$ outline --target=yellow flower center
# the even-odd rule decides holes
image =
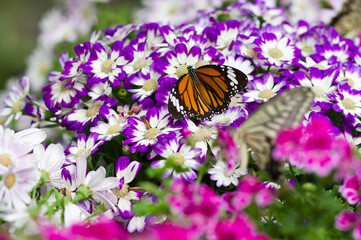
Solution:
[[[283,53],[282,52],[279,48],[275,47],[276,48],[273,48],[269,50],[269,54],[272,58],[277,59],[279,59],[283,57]]]
[[[16,176],[14,174],[10,174],[6,176],[4,180],[4,182],[5,186],[9,189],[13,187],[15,185],[16,181]]]
[[[252,56],[256,58],[257,57],[257,53],[252,49],[254,48],[249,48],[246,50],[246,54]]]
[[[156,138],[161,132],[159,129],[155,128],[151,128],[149,129],[145,132],[145,136],[144,134],[145,139],[150,140],[152,140]]]
[[[354,110],[356,107],[355,102],[348,98],[346,98],[341,101],[344,107],[349,110]]]
[[[101,106],[102,105],[97,105],[99,104],[95,105],[94,105],[89,108],[86,113],[86,117],[92,117],[96,116],[99,112],[99,110]]]
[[[85,153],[86,156],[89,156],[90,154],[90,150],[85,148],[84,149],[80,149],[75,155],[76,158],[79,157],[80,154]]]
[[[322,88],[318,86],[313,86],[312,89],[314,93],[316,98],[323,98],[321,97],[325,96],[325,90]]]
[[[112,135],[120,132],[122,128],[120,128],[122,127],[118,125],[114,125],[110,127],[107,131],[107,135]]]
[[[269,89],[264,89],[266,90],[262,90],[259,94],[258,97],[262,99],[267,99],[271,98],[274,94],[274,93],[273,91]]]
[[[313,52],[313,51],[312,47],[308,45],[304,45],[302,48],[302,52],[309,54]]]
[[[150,91],[154,90],[157,86],[157,82],[156,80],[151,78],[151,79],[146,80],[144,84],[143,85],[142,89],[146,91]]]
[[[146,60],[145,58],[141,58],[135,61],[133,67],[135,71],[137,71],[146,66]]]
[[[15,114],[21,111],[22,107],[22,101],[20,100],[16,102],[15,102],[11,109],[11,113],[14,114]]]
[[[193,134],[196,141],[200,142],[201,141],[205,141],[209,139],[211,135],[212,134],[210,130],[205,128],[201,128],[199,129]]]
[[[116,196],[118,199],[122,198],[127,195],[127,194],[129,191],[129,185],[127,184],[123,184],[122,188],[120,190],[115,188],[113,189],[112,190],[112,191]]]
[[[109,73],[112,72],[113,68],[114,61],[110,59],[107,59],[109,60],[105,60],[102,64],[101,67],[101,71],[105,73]]]
[[[178,78],[188,73],[188,70],[187,65],[182,65],[178,67],[176,71],[176,74]]]
[[[181,155],[183,154],[181,154],[177,152],[178,153],[174,153],[169,156],[172,158],[174,158],[176,164],[180,166],[182,166],[184,164],[185,160],[183,156]]]
[[[11,162],[10,154],[6,153],[2,154],[0,156],[0,164],[1,164],[6,167],[8,167],[12,165],[12,160]]]

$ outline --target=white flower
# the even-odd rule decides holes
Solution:
[[[61,176],[62,167],[65,161],[64,149],[63,149],[62,145],[58,144],[50,144],[45,151],[44,145],[40,144],[34,147],[34,154],[38,161],[38,169],[42,172],[47,175],[50,185],[57,187],[63,185],[63,180]]]
[[[239,182],[238,178],[242,175],[246,175],[247,171],[242,170],[240,167],[236,167],[234,170],[230,171],[227,170],[227,167],[224,161],[220,160],[218,160],[214,166],[208,170],[208,172],[211,176],[210,177],[211,180],[216,181],[216,186],[219,187],[224,186],[226,187],[232,184],[235,186],[237,186]]]
[[[85,155],[86,154],[81,154],[77,159],[76,172],[74,184],[72,186],[71,190],[74,191],[78,187],[82,185],[88,188],[92,192],[92,196],[96,201],[104,203],[106,206],[110,207],[115,211],[116,209],[114,205],[116,204],[116,196],[109,190],[119,185],[119,180],[115,177],[106,177],[106,172],[104,167],[99,167],[96,171],[92,171],[86,174],[87,165],[87,161]]]

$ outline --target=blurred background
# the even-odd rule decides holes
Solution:
[[[0,89],[4,88],[5,83],[9,78],[20,77],[26,72],[26,63],[30,56],[37,47],[37,42],[40,31],[39,23],[46,13],[52,9],[60,6],[69,0],[38,0],[34,1],[24,0],[13,0],[11,1],[2,1],[0,5],[0,30],[1,34],[0,41]],[[101,29],[114,19],[120,24],[130,23],[132,18],[131,14],[142,5],[140,0],[113,0],[106,3],[97,3],[97,9],[98,21],[90,28],[97,30]],[[56,48],[55,53],[60,54],[64,48]],[[89,40],[89,33],[83,38]],[[111,12],[111,15],[106,13]]]

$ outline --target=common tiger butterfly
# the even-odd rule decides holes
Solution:
[[[232,136],[234,141],[237,145],[241,156],[241,168],[245,169],[248,164],[248,160],[247,147],[251,148],[255,154],[257,162],[261,170],[265,170],[266,168],[277,164],[272,160],[271,153],[274,144],[274,140],[281,130],[299,125],[304,115],[312,104],[315,96],[311,88],[305,87],[298,87],[284,92],[264,103],[253,113],[249,117],[236,131],[232,131]],[[278,169],[268,169],[273,179],[275,179],[279,176],[272,176],[279,173]]]
[[[229,66],[221,65],[205,65],[195,69],[188,65],[188,73],[180,77],[171,91],[168,102],[168,109],[171,115],[174,119],[189,118],[193,117],[199,120],[210,119],[215,114],[224,112],[228,107],[232,97],[245,88],[248,82],[248,78],[244,73],[237,69]]]

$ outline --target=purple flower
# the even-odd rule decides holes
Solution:
[[[176,135],[175,131],[181,128],[177,127],[171,127],[171,121],[170,116],[168,112],[165,108],[160,109],[156,108],[150,108],[147,112],[145,116],[140,117],[129,117],[128,121],[129,125],[123,132],[124,135],[129,138],[124,141],[124,145],[131,145],[130,152],[133,153],[136,151],[143,152],[148,152],[148,159],[156,157],[151,152],[149,148],[157,144],[159,140],[163,138],[170,139],[174,138]]]
[[[123,42],[119,41],[115,41],[111,49],[107,48],[107,46],[99,43],[94,44],[90,59],[84,68],[84,73],[90,75],[89,83],[96,83],[108,80],[113,87],[120,86],[125,75],[122,69],[131,59],[131,54],[125,54],[126,50],[122,51],[123,46]]]

